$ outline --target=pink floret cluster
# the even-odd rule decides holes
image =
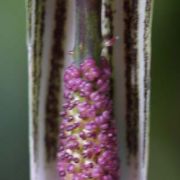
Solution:
[[[61,112],[62,120],[60,125],[59,144],[57,159],[57,168],[60,180],[119,180],[119,161],[118,156],[117,133],[114,123],[112,112],[112,99],[110,94],[111,82],[111,68],[107,61],[103,57],[98,65],[93,59],[85,59],[82,64],[78,67],[74,64],[71,65],[65,69],[64,76],[64,95],[65,101],[63,105],[63,111]]]

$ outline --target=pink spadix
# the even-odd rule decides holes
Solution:
[[[64,70],[64,96],[65,100],[61,114],[62,118],[60,129],[58,157],[57,167],[59,175],[62,180],[82,180],[86,179],[101,180],[118,180],[119,176],[119,161],[118,157],[117,134],[113,119],[112,108],[112,100],[110,92],[111,86],[111,69],[109,63],[105,58],[101,58],[98,65],[97,65],[95,60],[91,59],[86,59],[78,66],[72,64]]]

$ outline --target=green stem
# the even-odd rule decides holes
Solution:
[[[101,0],[76,0],[76,35],[74,51],[74,58],[79,65],[84,59],[88,57],[93,58],[97,61],[100,59],[101,51],[102,47],[101,46],[102,39],[101,34]]]

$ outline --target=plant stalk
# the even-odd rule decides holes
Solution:
[[[76,0],[75,5],[76,3],[76,30],[75,41],[74,54],[74,58],[78,63],[78,64],[82,62],[85,58],[94,58],[97,62],[100,58],[102,48],[101,27],[101,1],[93,0]]]

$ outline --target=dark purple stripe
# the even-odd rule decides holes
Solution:
[[[137,64],[137,38],[138,18],[138,14],[137,10],[138,6],[138,0],[125,0],[124,3],[124,11],[125,15],[124,22],[125,27],[124,32],[125,54],[125,62],[126,68],[125,72],[126,82],[126,103],[127,101],[126,108],[127,108],[126,115],[126,133],[127,147],[127,151],[128,159],[132,156],[137,157],[138,149],[138,128],[139,114],[138,116],[139,105],[138,101],[139,101],[138,89],[137,72],[138,67]],[[132,83],[132,79],[134,79],[135,83]]]
[[[45,120],[46,130],[45,138],[46,148],[47,160],[52,160],[56,158],[57,146],[58,129],[59,123],[59,104],[60,88],[61,84],[60,79],[60,73],[63,66],[64,53],[63,46],[64,35],[64,31],[66,16],[66,0],[56,0],[55,11],[55,26],[53,34],[53,42],[51,51],[50,66],[50,72],[47,96],[46,105],[46,116]]]

